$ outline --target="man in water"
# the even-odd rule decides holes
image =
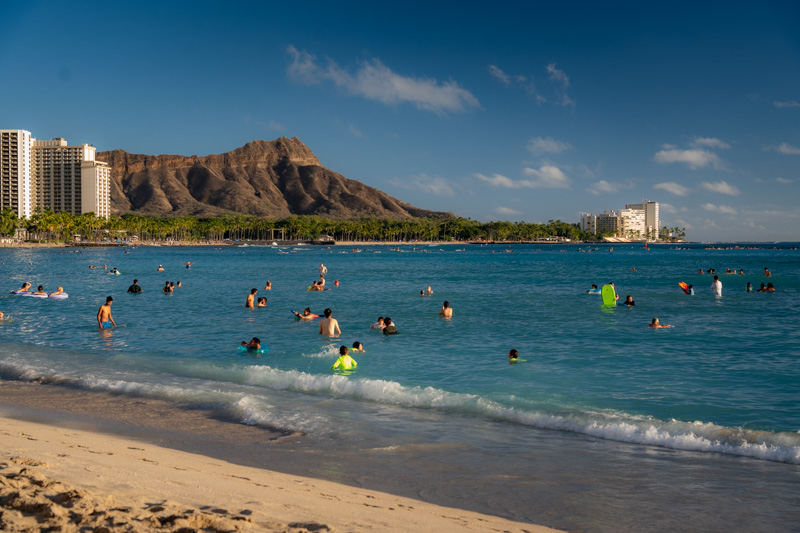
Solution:
[[[261,349],[260,339],[256,337],[253,337],[250,342],[242,341],[241,341],[240,345],[246,347],[247,347],[248,351],[253,350],[253,351]]]
[[[613,282],[610,282],[609,285],[614,289],[615,301],[619,299],[619,295],[616,292],[616,290]]]
[[[384,327],[382,331],[384,335],[390,335],[397,334],[398,330],[392,321],[390,317],[384,317]]]
[[[138,294],[142,293],[143,292],[142,288],[138,285],[138,279],[134,279],[132,285],[128,288],[127,293]]]
[[[659,323],[659,319],[657,318],[653,318],[651,322],[648,326],[648,327],[653,328],[666,328],[673,327],[670,325],[663,325]]]
[[[162,265],[159,265],[157,269],[157,271],[164,271],[164,269]]]
[[[338,321],[332,317],[332,312],[330,308],[326,308],[324,311],[324,316],[325,318],[320,321],[319,332],[320,335],[337,336],[341,334],[341,331],[339,327]]]
[[[767,267],[765,267],[764,270],[764,277],[771,277],[771,273]]]
[[[254,308],[255,298],[256,292],[257,294],[257,290],[258,289],[255,288],[251,289],[251,293],[247,296],[246,303],[246,308]]]
[[[719,282],[719,277],[718,275],[714,275],[713,281],[711,285],[711,289],[715,297],[721,297],[722,295],[722,284],[720,280]]]
[[[628,295],[623,303],[623,305],[625,305],[629,307],[631,307],[635,306],[635,303],[631,295]]]
[[[111,313],[111,304],[113,303],[113,299],[110,295],[106,299],[106,303],[99,308],[97,315],[97,319],[99,328],[104,329],[109,328],[116,325]]]
[[[319,269],[319,273],[320,277],[324,277],[328,272],[327,266],[326,268],[325,265],[321,263]]]
[[[450,306],[449,301],[444,301],[442,308],[438,314],[443,317],[443,318],[448,319],[452,318],[453,313],[453,309]]]

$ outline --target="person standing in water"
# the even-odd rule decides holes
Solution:
[[[97,316],[98,325],[100,329],[106,329],[116,325],[111,313],[111,304],[113,303],[113,299],[110,295],[106,299],[106,303],[101,306],[98,311]]]
[[[332,317],[332,312],[330,308],[326,308],[324,311],[324,316],[325,318],[320,321],[319,332],[320,335],[335,336],[341,335],[341,331],[339,327],[338,321]]]
[[[348,355],[348,348],[343,345],[339,350],[340,356],[332,366],[331,369],[334,370],[338,369],[341,370],[347,370],[352,369],[357,367],[357,362]]]
[[[714,275],[713,281],[711,285],[711,289],[715,297],[721,297],[722,295],[722,284],[720,280],[719,282],[719,277],[718,275]]]
[[[452,318],[453,313],[453,309],[450,306],[449,301],[444,301],[442,308],[438,314],[443,317],[443,318],[448,319]]]
[[[255,288],[251,289],[251,293],[247,296],[246,303],[246,308],[254,308],[255,298],[256,292],[257,294],[257,290],[258,289]]]

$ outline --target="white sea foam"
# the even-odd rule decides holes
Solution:
[[[574,432],[608,440],[689,451],[721,453],[800,465],[800,434],[787,432],[778,433],[727,427],[705,422],[666,421],[614,412],[580,411],[569,413],[549,413],[503,405],[499,402],[472,394],[456,393],[430,387],[408,387],[392,381],[367,379],[361,380],[339,375],[315,375],[295,370],[285,371],[266,366],[224,367],[197,364],[188,369],[194,378],[215,378],[217,388],[222,380],[276,390],[285,390],[309,394],[328,395],[402,407],[446,410],[544,429]],[[233,418],[247,424],[263,425],[289,431],[313,432],[325,428],[324,416],[284,407],[277,408],[262,397],[237,391],[210,390],[194,381],[184,384],[144,383],[123,379],[114,380],[90,375],[71,377],[55,371],[22,362],[12,363],[7,361],[0,366],[0,374],[27,381],[68,384],[91,390],[101,390],[129,395],[164,399],[198,405],[211,403],[224,405]]]

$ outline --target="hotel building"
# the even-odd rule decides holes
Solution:
[[[96,148],[87,144],[71,146],[62,138],[55,138],[49,141],[37,140],[24,130],[0,130],[0,208],[11,207],[20,218],[29,218],[36,209],[49,209],[55,212],[67,212],[76,215],[92,212],[98,217],[110,218],[110,169],[106,163],[95,160]]]
[[[582,213],[580,226],[582,231],[596,235],[603,235],[616,236],[635,239],[658,239],[660,226],[659,209],[659,203],[645,200],[642,204],[626,204],[624,209],[619,211],[607,210],[601,215],[595,215],[587,213]]]

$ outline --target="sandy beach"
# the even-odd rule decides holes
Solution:
[[[0,481],[0,528],[4,531],[33,531],[50,528],[68,531],[497,531],[555,531],[550,529],[467,511],[443,507],[389,494],[234,464],[215,458],[158,446],[145,441],[76,428],[74,423],[62,425],[33,422],[7,416],[11,411],[17,416],[26,414],[5,404],[0,413]],[[22,392],[38,385],[5,383],[4,388]],[[121,410],[133,410],[132,406],[119,405]],[[108,403],[121,403],[122,399],[112,400]]]

